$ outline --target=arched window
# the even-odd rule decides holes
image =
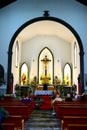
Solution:
[[[21,85],[25,85],[28,84],[28,67],[26,63],[23,63],[21,67],[21,71],[20,74],[21,72],[20,79],[20,83]]]
[[[71,86],[72,82],[72,77],[71,79],[72,72],[71,74],[72,70],[71,72],[71,67],[69,63],[66,63],[64,67],[64,81],[66,85]]]
[[[52,84],[53,82],[53,60],[54,62],[52,53],[46,46],[44,49],[43,48],[41,52],[40,52],[38,60],[39,61],[38,65],[39,63],[39,84]]]
[[[74,66],[76,69],[77,65],[77,46],[75,41],[74,43]]]
[[[19,46],[18,41],[16,41],[15,52],[15,66],[18,67],[19,54]]]

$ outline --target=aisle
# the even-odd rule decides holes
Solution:
[[[34,110],[29,120],[25,123],[25,127],[24,130],[61,130],[60,125],[60,120],[56,119],[56,117],[53,117],[52,114],[52,110],[48,111],[50,110]]]

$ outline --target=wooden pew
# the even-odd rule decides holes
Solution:
[[[17,123],[17,121],[15,122],[11,122],[13,121],[9,122],[10,121],[5,122],[4,122],[1,124],[5,130],[16,130],[14,129],[19,130],[24,130],[24,120],[22,119],[21,121]]]
[[[56,113],[56,115],[58,118],[62,118],[63,115],[67,115],[72,114],[72,115],[79,114],[81,115],[82,114],[87,114],[87,110],[86,111],[87,105],[87,103],[81,102],[76,103],[78,102],[66,102],[62,101],[64,102],[55,102],[54,105],[54,109]],[[82,110],[80,109],[84,109],[84,112],[82,113]],[[86,112],[86,113],[85,113],[85,112]]]
[[[53,103],[54,107],[63,106],[73,106],[71,105],[75,106],[79,105],[77,106],[82,105],[87,105],[87,102],[82,102],[84,101],[80,102],[82,101],[69,101],[71,102],[67,101],[69,102],[65,101],[56,101],[55,103],[54,101],[54,105]]]
[[[63,101],[61,102],[55,102],[54,104],[54,108],[56,113],[56,117],[62,119],[62,129],[65,130],[65,129],[68,130],[68,129],[70,130],[79,130],[77,129],[81,130],[79,128],[79,126],[80,124],[82,129],[84,130],[86,130],[82,128],[85,127],[83,128],[87,127],[85,126],[87,123],[87,102],[81,101],[82,102],[75,101],[69,102]],[[75,126],[77,126],[78,126],[78,128],[75,129]],[[73,126],[73,129],[72,128]]]
[[[66,130],[87,130],[87,124],[68,124],[68,129]]]
[[[11,130],[18,129],[16,128],[14,123],[3,123],[1,124],[3,127],[3,129],[7,130]]]
[[[70,116],[64,116],[61,122],[62,128],[62,130],[68,129],[68,125],[71,124],[87,124],[87,116],[72,116],[68,115]]]
[[[4,118],[3,121],[2,125],[3,124],[11,124],[9,123],[14,124],[13,126],[17,127],[15,128],[20,128],[21,130],[25,128],[23,128],[24,124],[24,118],[23,120],[22,116],[13,115],[11,116],[7,117],[9,118]]]
[[[28,119],[29,119],[30,116],[33,110],[34,110],[35,104],[35,103],[33,99],[31,102],[23,102],[19,100],[12,98],[8,98],[6,99],[0,100],[0,106],[4,107],[9,113],[9,117],[6,119],[4,119],[2,125],[4,126],[5,130],[15,130],[13,129],[20,130],[24,130],[24,121]]]
[[[0,100],[0,106],[4,107],[10,114],[11,115],[16,115],[14,114],[18,115],[22,115],[24,119],[25,118],[26,119],[30,117],[31,114],[35,107],[35,102],[33,100],[30,102],[23,102],[19,100],[12,98],[10,99],[8,99]]]
[[[6,100],[8,99],[4,100],[0,100],[0,106],[7,106],[5,105],[12,106],[23,106],[28,105],[30,109],[32,109],[33,110],[35,106],[35,102],[33,100],[30,102],[23,102],[19,100],[12,98],[14,99],[10,99]]]
[[[3,106],[9,113],[11,115],[18,115],[16,116],[20,115],[19,116],[21,115],[23,119],[27,120],[27,118],[28,120],[31,114],[31,112],[28,106]]]
[[[31,101],[33,102],[22,102],[19,100],[12,98],[10,99],[8,99],[0,100],[0,105],[6,109],[9,113],[9,117],[6,119],[4,119],[2,124],[5,128],[5,130],[14,130],[15,127],[17,130],[24,130],[24,120],[30,119],[29,118],[35,106],[35,104],[33,100]]]
[[[57,117],[61,118],[62,120],[63,116],[68,115],[80,115],[81,116],[82,115],[87,116],[87,106],[60,106],[58,109],[57,113]]]

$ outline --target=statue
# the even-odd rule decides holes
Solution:
[[[47,66],[48,64],[51,60],[47,58],[47,55],[44,56],[46,57],[41,60],[43,62],[45,71],[44,76],[41,77],[42,83],[44,84],[48,84],[51,79],[48,74],[47,70]]]
[[[26,82],[26,75],[27,74],[23,73],[21,79],[21,80],[23,84],[23,86]]]
[[[46,54],[44,59],[43,57],[43,60],[40,60],[44,63],[45,67],[45,76],[47,76],[47,65],[51,60],[48,59]]]

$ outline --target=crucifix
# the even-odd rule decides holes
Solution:
[[[47,65],[51,60],[50,61],[47,57],[47,55],[44,56],[46,57],[41,60],[44,64],[45,66],[45,76],[47,76]]]

